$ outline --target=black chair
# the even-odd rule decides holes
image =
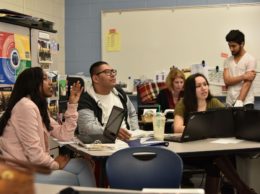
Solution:
[[[109,184],[111,188],[125,189],[140,190],[144,188],[179,188],[182,178],[182,173],[183,167],[182,160],[179,155],[167,149],[159,147],[132,147],[123,149],[116,152],[109,157],[106,163],[106,171],[108,179]]]

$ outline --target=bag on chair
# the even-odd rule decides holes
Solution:
[[[52,171],[47,167],[41,166],[22,161],[15,160],[6,158],[0,156],[0,194],[35,194],[34,189],[34,172],[37,172],[45,174],[48,174]]]

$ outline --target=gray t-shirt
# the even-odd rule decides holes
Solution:
[[[226,68],[228,69],[231,76],[239,76],[243,74],[248,71],[256,70],[256,67],[257,63],[255,58],[251,55],[247,53],[245,53],[239,61],[238,63],[235,62],[233,56],[231,56],[227,59],[225,60],[224,64],[224,68]],[[241,82],[237,84],[232,86],[228,86],[227,96],[226,98],[226,102],[229,106],[233,106],[233,105],[236,101],[240,93],[241,87],[242,89],[243,82]],[[254,103],[254,87],[252,83],[250,90],[249,90],[245,100],[244,99],[244,104],[250,104]]]

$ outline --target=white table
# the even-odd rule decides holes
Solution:
[[[210,138],[212,139],[207,139],[188,142],[183,143],[169,142],[169,146],[165,149],[169,149],[177,153],[182,157],[193,157],[208,156],[213,155],[211,156],[216,156],[245,153],[260,152],[260,143],[251,141],[242,140],[237,143],[233,143],[239,140],[233,138]],[[105,172],[105,168],[106,158],[118,150],[128,147],[127,144],[120,142],[122,143],[117,143],[113,145],[115,149],[107,149],[99,151],[95,151],[87,149],[76,144],[69,144],[68,147],[73,150],[83,155],[91,156],[95,161],[100,161],[101,167],[99,177],[98,185],[102,187],[104,186]],[[224,140],[231,143],[212,143],[217,140]]]
[[[208,138],[210,139],[199,140],[188,142],[183,143],[169,142],[169,146],[167,148],[177,153],[181,156],[196,156],[215,155],[236,154],[243,153],[260,152],[260,143],[251,141],[242,140],[238,143],[233,143],[238,140],[234,138]],[[123,143],[118,144],[114,145],[114,149],[106,149],[98,151],[93,151],[82,147],[76,144],[68,144],[69,148],[82,154],[90,156],[94,158],[101,158],[108,157],[115,152],[120,149],[126,148],[128,146]],[[217,140],[230,140],[230,143],[212,143]]]
[[[128,190],[116,189],[101,188],[83,187],[79,187],[73,186],[72,188],[78,191],[82,191],[82,194],[142,194],[144,193],[149,194],[147,193],[154,194],[159,194],[163,193],[172,194],[204,194],[204,190],[202,189],[147,189],[143,191]],[[35,183],[35,188],[36,194],[57,194],[63,189],[68,187],[70,186],[64,185],[57,185],[45,184]]]

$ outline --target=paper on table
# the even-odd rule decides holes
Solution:
[[[146,131],[138,129],[139,130],[129,131],[130,134],[131,132],[131,136],[130,140],[139,139],[139,138],[148,137],[152,137],[153,135],[153,131]]]
[[[126,143],[128,143],[129,147],[133,147],[148,146],[166,146],[166,148],[169,144],[169,142],[161,140],[157,140],[153,138],[149,137],[147,138],[143,138],[132,140],[130,140]]]
[[[116,140],[115,145],[115,149],[119,150],[125,148],[129,147],[127,143],[121,140],[117,139]]]
[[[104,151],[115,150],[115,146],[110,144],[85,144],[85,148],[86,148],[91,151]]]
[[[143,111],[143,115],[147,114],[145,113],[150,113],[155,114],[157,110],[158,109],[144,109]]]
[[[241,140],[233,138],[220,138],[218,139],[211,142],[211,143],[226,144],[236,144],[241,142],[242,141],[244,140]]]
[[[115,142],[116,143],[106,144],[94,144],[96,143],[90,144],[83,144],[85,143],[77,144],[80,146],[90,151],[113,151],[113,152],[117,150],[123,149],[124,148],[129,147],[128,144],[123,141],[117,139]]]

